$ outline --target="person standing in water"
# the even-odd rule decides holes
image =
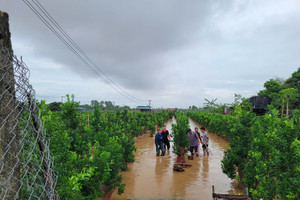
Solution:
[[[170,141],[169,143],[170,137],[169,132],[166,128],[166,127],[165,125],[162,129],[162,134],[163,138],[164,148],[168,150],[170,149]]]
[[[198,147],[198,154],[200,152],[200,148],[202,143],[201,135],[199,131],[198,132],[198,127],[195,127],[195,132],[197,135],[200,141],[200,144],[199,142],[197,149]]]
[[[204,127],[201,127],[200,129],[203,135],[202,138],[202,144],[203,152],[204,156],[205,154],[209,155],[208,148],[209,137],[207,132],[206,132]]]
[[[157,129],[158,131],[155,136],[156,153],[156,156],[163,156],[165,155],[165,151],[163,143],[162,129],[160,128]],[[161,155],[160,153],[161,150]]]
[[[198,146],[200,143],[200,141],[197,134],[190,129],[188,129],[187,134],[188,139],[189,137],[190,143],[190,150],[192,157],[194,154],[194,150],[196,154],[197,157],[198,155]]]

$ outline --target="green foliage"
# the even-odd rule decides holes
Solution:
[[[297,71],[293,73],[291,77],[285,81],[271,79],[264,84],[264,90],[262,90],[257,94],[260,96],[265,96],[269,98],[271,102],[272,107],[276,109],[281,110],[281,115],[283,118],[284,109],[288,115],[289,110],[298,109],[300,108],[300,100],[299,102],[300,94],[300,69],[299,67]],[[288,106],[288,108],[285,107]]]
[[[286,80],[285,84],[286,88],[293,88],[298,89],[299,92],[300,90],[300,68],[298,68],[298,70],[292,74],[290,78]]]
[[[75,102],[74,99],[74,95],[71,95],[71,99],[69,95],[65,95],[67,96],[67,102],[62,105],[62,120],[64,120],[65,125],[66,123],[67,128],[70,128],[74,130],[78,127],[79,123],[79,112],[77,109],[79,105],[79,102]]]
[[[89,168],[86,172],[86,168],[83,168],[83,172],[77,174],[72,176],[73,177],[69,178],[69,183],[71,186],[73,191],[75,191],[80,192],[80,191],[82,188],[82,183],[80,182],[84,181],[89,180],[90,177],[94,174],[95,168],[93,167],[94,168]]]
[[[53,102],[47,105],[47,109],[54,112],[57,111],[61,111],[61,109],[62,103],[60,102]]]
[[[283,85],[277,80],[271,79],[270,80],[264,83],[265,90],[260,91],[258,94],[260,96],[266,96],[271,97],[269,96],[273,93],[278,93],[283,89]]]
[[[216,105],[217,98],[215,99],[210,100],[206,99],[203,99],[207,102],[204,103],[204,109],[209,112],[216,112],[217,108],[218,110],[219,105],[217,103]]]
[[[252,113],[253,108],[252,104],[251,104],[249,99],[243,97],[239,94],[233,94],[235,95],[234,99],[234,103],[232,104],[233,108],[232,112],[231,110],[231,115],[236,115],[234,116],[240,115],[242,111],[251,111]]]
[[[299,193],[300,175],[298,169],[300,166],[298,138],[300,137],[299,131],[299,127],[297,128],[292,121],[279,119],[275,116],[270,115],[266,115],[261,117],[256,117],[249,134],[253,139],[250,143],[251,148],[247,151],[248,155],[245,161],[246,165],[244,172],[245,177],[244,178],[243,183],[249,187],[253,193],[253,198],[274,199],[299,199]]]
[[[286,106],[286,117],[289,118],[289,109],[288,109],[291,104],[293,105],[293,103],[298,102],[300,95],[300,93],[298,93],[298,90],[294,88],[286,88],[288,89],[281,90],[279,94],[281,95],[282,103],[284,104],[285,102]]]
[[[125,186],[122,182],[122,177],[119,172],[122,170],[127,170],[127,164],[134,162],[134,156],[133,152],[136,151],[134,137],[140,135],[142,129],[147,127],[154,129],[156,123],[160,124],[170,118],[170,112],[164,111],[159,113],[151,114],[118,109],[114,112],[102,112],[100,106],[95,105],[94,112],[86,113],[80,113],[78,110],[79,102],[74,101],[74,95],[71,96],[67,95],[67,100],[61,107],[61,111],[57,112],[48,111],[44,100],[39,104],[46,131],[50,140],[50,150],[54,157],[55,164],[54,169],[58,174],[57,190],[61,199],[77,199],[75,200],[97,199],[102,197],[113,189],[117,188],[120,195],[124,190]]]
[[[216,113],[196,112],[188,112],[188,116],[199,123],[203,126],[207,128],[210,132],[214,132],[218,134],[219,136],[223,136],[227,137],[227,133],[231,130],[232,126],[237,122],[238,118],[234,116],[228,116],[221,114]]]
[[[101,110],[106,111],[116,111],[117,109],[126,110],[130,110],[130,107],[125,105],[126,106],[121,106],[115,105],[115,103],[111,101],[100,101],[100,102],[96,100],[92,100],[90,104],[90,105],[83,106],[89,109],[93,109],[92,110],[98,107],[100,107]]]
[[[290,120],[277,118],[279,110],[273,110],[267,115],[257,117],[252,112],[240,110],[238,116],[227,116],[214,113],[196,112],[189,112],[188,116],[195,120],[206,127],[211,131],[228,138],[230,147],[224,154],[222,162],[222,171],[232,179],[236,179],[249,188],[252,196],[251,199],[300,199],[299,187],[300,183],[300,114],[299,110],[294,110],[292,119]]]
[[[189,110],[192,111],[198,111],[199,109],[197,106],[193,105],[194,106],[189,106]]]
[[[181,151],[182,148],[184,148],[186,152],[187,151],[189,147],[189,141],[187,135],[187,131],[189,127],[189,124],[188,117],[186,114],[177,112],[176,115],[177,123],[172,125],[172,135],[174,143],[173,151],[176,155],[180,156],[182,152]]]

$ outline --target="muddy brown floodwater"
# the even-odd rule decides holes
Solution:
[[[228,143],[222,138],[214,134],[209,134],[210,139],[209,143],[209,147],[212,153],[209,157],[203,155],[202,148],[199,157],[194,157],[194,160],[187,160],[188,163],[193,166],[190,168],[186,168],[184,172],[173,172],[173,165],[176,160],[176,155],[170,150],[164,157],[156,157],[155,151],[154,138],[146,134],[146,135],[138,139],[136,143],[138,150],[135,154],[135,162],[129,165],[129,170],[125,172],[122,172],[123,179],[123,183],[126,184],[125,191],[121,196],[117,194],[116,190],[111,198],[116,199],[152,199],[166,199],[171,200],[184,199],[195,200],[193,199],[212,200],[212,185],[214,185],[217,193],[221,193],[238,194],[243,192],[237,189],[237,185],[224,174],[222,172],[221,165],[221,161],[223,157],[224,150],[226,150]],[[176,123],[175,118],[166,123],[167,129],[171,134],[172,130],[172,123]],[[190,119],[190,126],[193,131],[195,126],[199,127],[201,126],[194,121]],[[171,142],[171,149],[173,144]]]

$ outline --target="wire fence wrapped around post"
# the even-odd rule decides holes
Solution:
[[[50,144],[43,127],[43,123],[40,116],[40,112],[37,105],[35,97],[35,93],[32,87],[29,83],[29,71],[26,65],[15,57],[12,52],[0,45],[0,199],[16,199],[51,199],[55,200],[60,199],[55,190],[57,177],[53,171],[54,168],[53,161],[49,148]]]

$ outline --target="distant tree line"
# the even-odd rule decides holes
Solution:
[[[111,101],[102,101],[92,100],[91,103],[90,107],[94,109],[98,107],[99,106],[102,111],[113,111],[118,109],[125,110],[130,110],[130,107],[126,105],[122,106],[116,105]]]
[[[275,79],[270,79],[264,83],[264,89],[258,92],[258,96],[263,97],[268,97],[270,104],[267,109],[270,111],[276,109],[281,112],[279,116],[289,118],[293,110],[300,110],[300,67],[298,70],[291,75],[291,77],[285,80],[279,78]],[[203,111],[211,113],[224,113],[224,108],[227,104],[220,104],[216,103],[217,99],[218,98],[210,100],[206,99],[205,98],[205,102],[202,107],[198,107],[194,105],[188,107],[190,111]],[[235,95],[233,103],[229,104],[231,108],[231,113],[238,112],[235,108],[239,105],[244,110],[251,110],[252,106],[248,98],[244,98],[239,94],[233,94]]]
[[[126,105],[122,106],[116,105],[111,101],[102,101],[92,100],[90,104],[86,104],[80,105],[79,104],[78,109],[86,111],[91,111],[91,112],[98,107],[103,111],[114,111],[118,109],[123,110],[128,110],[132,109],[130,107]],[[61,111],[63,103],[61,102],[54,102],[47,104],[47,109],[55,112],[56,111]]]

